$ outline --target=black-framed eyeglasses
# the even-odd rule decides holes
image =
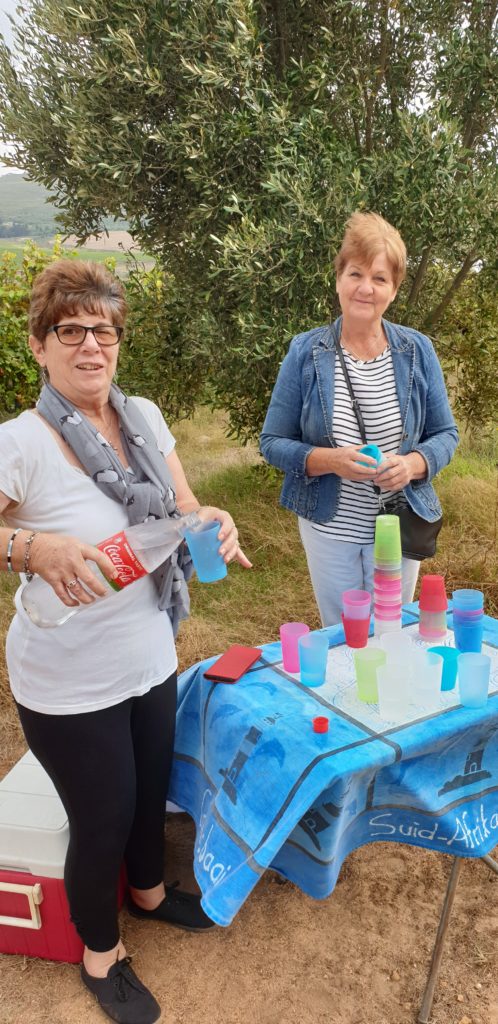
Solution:
[[[56,335],[60,343],[67,346],[77,346],[84,342],[89,331],[93,333],[95,339],[100,346],[113,346],[119,342],[123,333],[123,328],[118,326],[104,324],[87,327],[75,324],[68,323],[64,324],[53,325],[47,333],[53,331]]]

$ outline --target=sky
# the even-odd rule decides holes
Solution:
[[[19,0],[0,0],[0,32],[4,37],[8,45],[10,45],[12,38],[10,23],[7,18],[8,13],[15,16],[15,11],[18,1]]]
[[[10,45],[12,41],[12,36],[10,22],[8,21],[7,14],[15,15],[15,11],[18,1],[19,0],[0,0],[0,32],[3,36],[7,44]],[[0,162],[0,175],[11,172],[14,169],[6,167]],[[2,148],[0,145],[0,160],[1,162]]]

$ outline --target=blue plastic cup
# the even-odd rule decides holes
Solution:
[[[455,620],[453,622],[453,628],[455,645],[459,652],[467,652],[480,653],[482,645],[484,624],[483,618],[478,621],[470,623],[465,623]]]
[[[434,646],[428,649],[428,653],[434,653],[440,655],[443,659],[443,663],[441,687],[441,691],[451,690],[455,687],[457,675],[457,664],[459,655],[459,651],[454,648],[443,646]]]
[[[199,529],[186,531],[185,536],[188,546],[199,581],[203,583],[209,583],[219,581],[227,576],[227,567],[222,557],[219,553],[220,542],[218,536],[221,524],[217,521],[211,521],[202,524]]]
[[[484,595],[480,590],[474,589],[459,589],[452,592],[453,610],[470,611],[483,610],[484,602]]]
[[[458,656],[458,672],[460,701],[462,705],[472,708],[477,708],[485,705],[488,695],[491,661],[490,656],[474,653],[463,653]]]
[[[473,610],[453,609],[453,621],[459,622],[463,624],[473,624],[482,620],[484,614],[483,610],[477,609]]]
[[[308,687],[317,687],[322,685],[325,681],[328,653],[328,639],[323,633],[309,633],[300,637],[298,641],[300,672],[301,683]]]

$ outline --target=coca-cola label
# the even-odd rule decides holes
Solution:
[[[109,585],[116,590],[120,590],[147,574],[147,571],[140,562],[133,551],[124,533],[120,532],[96,545],[111,561],[118,571],[118,576],[112,580],[108,580]]]

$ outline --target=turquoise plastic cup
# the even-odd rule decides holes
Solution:
[[[477,708],[485,705],[488,695],[491,661],[490,656],[470,652],[458,655],[458,673],[460,700],[462,705],[472,708]]]
[[[384,460],[383,454],[377,445],[373,444],[366,444],[359,449],[360,453],[364,454],[371,458],[375,459],[378,465]],[[369,463],[363,462],[359,462],[359,465],[365,466],[368,468],[372,468]]]
[[[443,646],[434,646],[428,649],[428,653],[434,653],[440,655],[443,659],[442,679],[441,684],[441,690],[445,691],[454,689],[456,683],[458,663],[459,651],[454,648]]]
[[[301,682],[308,687],[317,687],[322,685],[325,681],[328,653],[328,639],[323,633],[309,633],[299,637],[298,642],[300,674]]]
[[[227,567],[222,556],[219,553],[220,543],[218,536],[221,525],[219,521],[211,521],[202,524],[199,529],[186,531],[185,536],[199,582],[208,583],[219,581],[227,576]]]

